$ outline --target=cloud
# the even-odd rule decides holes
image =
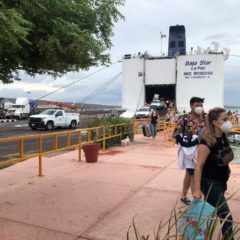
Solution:
[[[116,23],[114,29],[113,46],[110,50],[112,61],[120,60],[123,55],[127,53],[134,53],[147,51],[153,55],[160,55],[161,50],[160,31],[168,35],[170,25],[183,24],[186,29],[187,47],[188,51],[193,46],[196,50],[197,45],[206,48],[211,46],[211,42],[215,41],[219,42],[221,48],[226,47],[231,49],[231,54],[240,55],[240,30],[239,26],[240,18],[239,12],[240,6],[240,1],[218,1],[216,0],[186,1],[172,0],[127,0],[125,6],[119,8],[127,20]],[[65,89],[61,92],[55,93],[47,98],[58,101],[79,101],[83,98],[102,85],[113,76],[121,71],[121,63],[116,66],[111,67],[87,79],[74,84]],[[24,75],[22,79],[23,83],[39,84],[39,89],[33,87],[30,96],[37,97],[46,93],[48,88],[58,88],[75,81],[99,69],[100,68],[91,68],[88,72],[84,71],[76,73],[69,73],[61,77],[54,79],[50,76],[46,75],[38,75],[34,78]],[[225,103],[239,104],[238,94],[236,89],[240,89],[240,72],[237,70],[240,63],[240,58],[230,56],[229,60],[225,61]],[[121,80],[119,80],[91,101],[95,103],[121,103]],[[0,89],[1,96],[21,95],[26,96],[25,90],[28,89],[20,87],[16,92],[16,88]],[[164,38],[162,42],[163,52],[167,53],[168,42],[168,38]]]
[[[147,49],[149,53],[156,55],[160,55],[160,31],[168,35],[169,27],[171,25],[181,24],[185,25],[186,31],[187,49],[193,46],[196,50],[197,45],[205,48],[210,47],[212,42],[216,41],[220,43],[220,49],[225,47],[231,50],[230,54],[240,55],[240,30],[239,26],[240,16],[239,14],[240,2],[236,1],[229,1],[229,2],[213,0],[214,1],[182,1],[180,5],[178,0],[162,1],[132,0],[127,2],[123,9],[123,13],[126,17],[126,22],[121,22],[116,25],[116,34],[114,38],[114,46],[111,53],[115,56],[127,53],[135,53],[139,51],[143,52]],[[225,103],[231,103],[236,105],[240,105],[238,89],[240,89],[240,73],[238,70],[240,62],[240,58],[230,56],[229,60],[225,61]],[[163,39],[163,50],[166,54],[168,42],[167,39]]]
[[[99,95],[92,99],[89,103],[94,103],[96,102],[102,104],[107,103],[111,105],[121,105],[122,99],[122,89],[121,85],[122,81],[122,76],[118,78],[117,81],[104,91]]]
[[[225,105],[232,105],[239,106],[240,100],[239,90],[240,88],[239,79],[240,81],[240,75],[238,71],[236,70],[239,68],[239,64],[240,58],[231,58],[225,62],[225,89],[224,93],[225,97]]]
[[[238,106],[239,106],[240,100],[239,90],[233,87],[234,88],[231,88],[225,89],[225,93],[224,91],[225,97],[225,105]]]
[[[20,71],[20,75],[19,76],[21,80],[21,82],[28,83],[46,83],[46,82],[54,80],[54,78],[46,74],[41,74],[43,75],[38,74],[34,76],[34,77],[27,74],[23,71]]]
[[[54,80],[50,77],[46,80],[46,78],[42,79],[39,82],[29,77],[26,82],[25,80],[11,84],[6,85],[0,84],[0,96],[7,97],[27,97],[37,99],[47,94],[55,91],[60,88],[64,88],[42,99],[60,101],[79,102],[86,96],[93,92],[98,88],[108,81],[118,73],[121,72],[121,64],[117,63],[112,66],[104,69],[102,67],[89,69],[91,70],[87,72],[83,71],[79,73],[75,72],[71,72],[61,77],[59,77]],[[91,76],[87,78],[84,78],[101,69],[103,69],[102,71]],[[101,94],[105,94],[104,92]],[[14,90],[17,89],[17,91]]]
[[[206,37],[205,36],[205,40],[219,40],[229,38],[229,35],[225,33],[218,33],[216,34],[212,34]]]
[[[3,92],[10,90],[17,89],[18,91],[27,92],[49,92],[49,93],[54,91],[58,88],[55,87],[44,85],[37,83],[29,83],[19,82],[15,82],[15,84],[11,85],[2,85],[0,86],[0,90]]]

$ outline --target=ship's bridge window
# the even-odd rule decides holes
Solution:
[[[13,103],[12,108],[23,108],[25,106],[21,105],[16,105],[14,104]]]
[[[184,41],[179,41],[178,43],[178,47],[184,47]]]
[[[170,44],[170,48],[175,48],[176,46],[176,45],[174,41],[171,41]]]
[[[185,55],[186,53],[184,49],[181,49],[180,51],[180,55]]]

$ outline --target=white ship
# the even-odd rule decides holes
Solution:
[[[123,69],[122,96],[122,108],[127,109],[123,116],[132,117],[138,108],[150,103],[152,101],[154,94],[159,94],[160,98],[172,100],[177,110],[181,112],[190,110],[189,103],[190,98],[194,96],[205,98],[204,107],[206,111],[214,107],[224,107],[224,60],[228,58],[229,49],[218,50],[218,44],[214,43],[213,49],[209,48],[205,50],[198,48],[197,51],[186,54],[185,27],[177,25],[170,28],[169,39],[169,47],[168,56],[163,56],[157,57],[139,53],[134,55],[128,54],[123,57],[122,65]]]

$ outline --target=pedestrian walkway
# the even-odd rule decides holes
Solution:
[[[67,152],[61,155],[55,155],[44,157],[43,166],[45,177],[36,176],[38,170],[37,159],[31,159],[0,171],[0,227],[0,240],[74,240],[78,239],[101,240],[125,240],[130,226],[134,217],[137,225],[142,234],[151,234],[149,239],[153,239],[153,234],[161,220],[168,217],[174,205],[178,208],[182,206],[177,200],[180,194],[184,172],[178,169],[175,145],[163,143],[163,137],[158,135],[156,139],[146,138],[140,135],[135,135],[135,141],[126,147],[122,146],[112,148],[105,152],[100,152],[99,163],[91,164],[77,162],[78,156],[77,151]],[[240,166],[232,163],[232,174],[227,195],[237,192],[230,201],[230,206],[233,213],[234,220],[240,222],[240,213],[239,209],[240,197]]]

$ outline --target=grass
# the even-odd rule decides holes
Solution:
[[[223,239],[221,236],[221,227],[227,219],[226,218],[221,222],[216,216],[216,210],[222,206],[220,206],[217,208],[212,216],[207,218],[203,216],[203,209],[201,209],[200,215],[195,218],[196,221],[194,233],[190,236],[187,236],[187,230],[190,223],[186,224],[182,232],[179,231],[179,225],[187,210],[187,208],[182,209],[178,209],[175,205],[170,213],[169,217],[164,221],[160,221],[156,231],[150,232],[146,234],[142,234],[138,227],[136,223],[136,217],[133,218],[133,221],[127,232],[127,240],[200,240],[197,238],[198,232],[199,227],[203,224],[203,220],[206,223],[210,223],[204,233],[205,237],[204,240],[219,240]],[[238,223],[233,223],[233,232],[229,239],[235,239],[235,240],[239,239],[240,227]],[[228,200],[234,196],[232,195]],[[203,207],[204,209],[204,204]]]

